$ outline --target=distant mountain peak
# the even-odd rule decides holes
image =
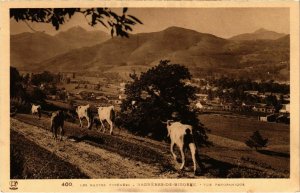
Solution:
[[[268,30],[264,28],[259,28],[259,29],[255,31],[252,33],[246,33],[234,36],[229,39],[234,40],[274,40],[282,37],[286,35],[287,34],[281,33],[279,33],[274,31]]]
[[[254,33],[259,33],[267,32],[271,31],[264,28],[259,28],[258,30],[254,31]]]
[[[169,26],[171,27],[167,27],[164,31],[171,30],[184,29],[186,29],[181,27],[175,26]]]
[[[78,32],[84,32],[88,31],[86,30],[80,26],[77,26],[70,28],[67,30],[66,31],[66,32],[70,32],[74,33],[75,31],[75,33]]]
[[[167,28],[162,31],[191,31],[199,33],[201,33],[197,31],[192,29],[188,29],[183,27],[173,26],[171,26]]]

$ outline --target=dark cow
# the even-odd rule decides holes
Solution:
[[[54,139],[57,140],[57,137],[58,129],[61,129],[59,130],[60,136],[60,140],[62,140],[64,133],[64,128],[63,130],[64,124],[64,115],[63,111],[59,110],[60,111],[53,112],[51,118],[51,131]]]

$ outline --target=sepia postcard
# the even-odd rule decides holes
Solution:
[[[0,87],[0,191],[5,192],[244,192],[295,192],[299,190],[299,2],[294,1],[258,2],[208,1],[67,1],[9,1],[0,3],[0,40],[1,44]]]

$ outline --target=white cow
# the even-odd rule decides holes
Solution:
[[[259,118],[259,121],[266,122],[268,122],[267,116],[265,117],[261,116],[257,117]]]
[[[110,126],[110,134],[114,133],[113,132],[113,122],[115,118],[115,115],[114,106],[111,106],[107,107],[99,107],[98,110],[99,119],[101,124],[101,128],[103,128],[103,132],[105,132],[105,126],[102,122],[106,120]]]
[[[87,128],[90,128],[91,126],[92,120],[92,116],[90,108],[90,105],[89,104],[84,106],[79,106],[76,108],[76,112],[77,112],[80,123],[80,127],[83,127],[82,123],[82,119],[85,118],[87,120],[88,124]]]
[[[197,102],[195,106],[196,106],[197,109],[203,109],[203,105],[199,102]]]
[[[168,136],[170,137],[171,141],[170,150],[173,157],[176,161],[177,156],[174,153],[173,149],[175,144],[179,147],[182,159],[182,163],[180,169],[183,169],[185,164],[185,160],[184,147],[188,145],[190,149],[192,157],[194,169],[194,173],[196,173],[196,146],[194,142],[193,135],[193,130],[191,125],[183,124],[179,122],[172,122],[168,120],[166,123],[167,123]]]
[[[41,116],[41,106],[39,105],[32,104],[31,113],[33,114],[31,115],[38,114],[40,120]]]

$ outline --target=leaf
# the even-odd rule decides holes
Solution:
[[[126,8],[123,8],[123,14],[125,14],[127,12],[128,8],[124,7]]]
[[[130,15],[127,16],[131,18],[132,18],[132,19],[141,24],[143,24],[139,19],[134,16]]]
[[[122,37],[126,36],[124,37],[128,38],[129,38],[129,37],[128,33],[124,31],[120,31],[121,38]]]
[[[108,24],[110,25],[111,28],[113,25],[113,23],[109,21],[108,20]]]
[[[114,12],[110,12],[111,15],[118,21],[119,20],[119,16],[115,13]]]
[[[125,26],[125,30],[133,31],[132,30],[132,28],[130,26],[126,25]]]
[[[59,24],[56,17],[52,17],[52,21],[51,19],[52,24],[55,28],[57,31],[59,28]]]
[[[125,19],[125,23],[131,25],[135,25],[137,23],[135,22],[134,21],[127,18]]]
[[[107,26],[102,20],[98,19],[98,20],[101,24],[107,28],[109,28]]]
[[[95,9],[97,10],[99,14],[102,14],[103,10],[103,8],[99,8]]]

